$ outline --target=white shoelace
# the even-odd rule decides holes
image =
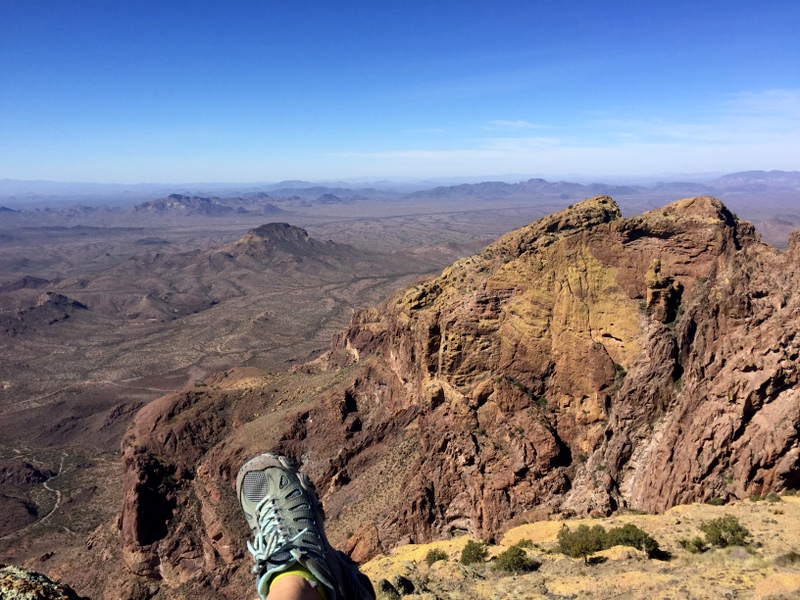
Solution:
[[[257,574],[261,572],[271,556],[284,552],[288,552],[299,538],[309,531],[306,527],[290,538],[289,532],[281,516],[275,499],[266,496],[256,505],[256,510],[258,525],[253,542],[247,541],[247,548],[253,556],[254,562],[253,572]]]

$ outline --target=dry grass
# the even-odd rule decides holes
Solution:
[[[650,533],[671,556],[670,560],[648,560],[643,553],[631,548],[615,548],[596,554],[602,559],[586,566],[581,559],[569,559],[556,552],[556,536],[564,521],[545,521],[528,524],[509,530],[499,545],[490,547],[490,562],[475,569],[459,566],[456,561],[468,537],[426,544],[399,547],[388,556],[376,558],[362,567],[373,580],[401,575],[423,584],[439,598],[563,598],[694,599],[740,598],[766,600],[800,598],[800,565],[778,566],[776,558],[800,547],[800,497],[784,497],[781,503],[743,501],[719,507],[697,504],[676,507],[661,515],[624,515],[603,519],[573,519],[565,522],[572,528],[580,524],[600,524],[607,528],[630,522]],[[691,554],[681,548],[678,539],[701,534],[699,524],[731,513],[753,534],[751,548],[732,548],[711,550],[703,554]],[[535,546],[527,554],[542,564],[537,571],[517,576],[504,576],[491,569],[491,558],[522,539],[530,539]],[[424,557],[431,548],[440,548],[449,555],[449,561],[426,566]]]

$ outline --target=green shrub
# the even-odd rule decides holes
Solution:
[[[588,557],[595,552],[619,545],[634,547],[644,552],[651,558],[659,554],[659,544],[653,537],[633,524],[629,523],[621,527],[613,528],[607,532],[600,524],[590,528],[586,525],[580,525],[573,532],[564,524],[558,534],[559,551],[574,558],[583,558],[588,564]]]
[[[774,559],[774,563],[778,566],[782,567],[800,565],[800,554],[794,551],[789,552],[778,556]]]
[[[765,499],[771,503],[780,502],[782,501],[782,498],[775,492],[770,492],[766,495]]]
[[[532,548],[534,547],[534,543],[530,539],[524,538],[520,540],[513,546],[519,547],[517,548],[527,549]]]
[[[753,502],[758,502],[764,499],[765,498],[759,495],[754,495],[750,497],[749,500]]]
[[[705,540],[707,544],[722,548],[730,546],[747,546],[746,538],[751,535],[749,531],[741,525],[735,516],[728,514],[720,518],[707,522],[702,522],[700,528],[705,534]]]
[[[559,551],[564,554],[573,558],[583,558],[584,562],[588,564],[588,557],[595,552],[604,549],[605,533],[603,526],[597,525],[591,528],[584,524],[580,525],[572,532],[565,523],[560,530],[558,536]]]
[[[484,542],[477,542],[473,540],[469,540],[466,545],[462,550],[460,558],[460,562],[465,565],[477,563],[485,561],[488,554],[488,551]]]
[[[609,548],[618,545],[634,547],[644,552],[651,558],[657,554],[659,550],[659,544],[654,538],[644,531],[630,522],[621,527],[610,529],[606,535],[605,544],[605,548]]]
[[[532,564],[529,560],[524,549],[516,545],[514,545],[498,555],[495,561],[495,568],[507,572],[517,573],[522,571],[531,570]]]
[[[709,498],[705,503],[709,505],[715,506],[719,506],[724,505],[727,503],[726,499],[719,497],[715,497],[713,498]]]
[[[429,550],[425,558],[425,563],[429,566],[438,561],[447,560],[449,556],[443,550],[434,548],[434,549]]]
[[[384,578],[377,581],[377,591],[380,597],[385,598],[391,600],[399,600],[401,596],[398,590],[394,586],[391,582]]]
[[[705,552],[708,549],[704,540],[698,536],[691,539],[679,539],[678,542],[682,547],[691,553],[694,554]]]
[[[786,496],[795,496],[798,494],[798,490],[788,488],[783,491],[783,495]]]

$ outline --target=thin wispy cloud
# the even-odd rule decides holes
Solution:
[[[689,144],[705,143],[722,144],[756,143],[774,139],[794,139],[800,141],[800,90],[769,90],[758,93],[750,92],[732,95],[722,100],[710,110],[711,117],[677,120],[656,115],[650,118],[629,119],[617,118],[591,119],[585,123],[587,135],[647,142],[683,142]]]
[[[735,94],[727,101],[723,105],[729,113],[735,114],[758,115],[771,115],[775,117],[787,117],[796,119],[800,118],[800,89],[775,89],[759,92],[743,92]]]
[[[383,151],[340,154],[372,165],[378,170],[412,166],[422,172],[472,170],[483,172],[583,172],[642,175],[669,169],[675,171],[732,171],[751,168],[782,169],[792,170],[797,150],[800,146],[800,90],[768,90],[763,92],[738,94],[721,99],[709,112],[713,117],[681,120],[655,115],[649,118],[628,119],[622,118],[588,119],[568,125],[547,127],[549,136],[518,135],[537,128],[535,124],[524,121],[497,121],[491,123],[505,125],[509,135],[475,136],[458,149],[388,149]]]

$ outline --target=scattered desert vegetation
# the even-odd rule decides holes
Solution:
[[[632,523],[626,523],[625,525],[606,531],[602,525],[589,526],[584,524],[580,525],[573,531],[565,524],[559,532],[558,539],[559,551],[568,556],[575,558],[583,558],[588,565],[590,555],[617,546],[629,546],[645,552],[650,559],[659,553],[659,544],[654,538]]]
[[[800,539],[796,523],[800,521],[800,501],[791,489],[781,495],[785,513],[775,516],[768,502],[733,501],[721,507],[705,504],[678,506],[661,515],[630,514],[607,518],[539,521],[510,529],[496,545],[466,537],[420,545],[402,546],[365,564],[364,569],[375,581],[401,578],[414,586],[414,593],[429,598],[504,598],[519,599],[572,598],[576,600],[604,598],[790,599],[800,595]],[[467,564],[451,560],[465,555],[475,559]],[[702,546],[702,553],[692,549],[693,542]]]

